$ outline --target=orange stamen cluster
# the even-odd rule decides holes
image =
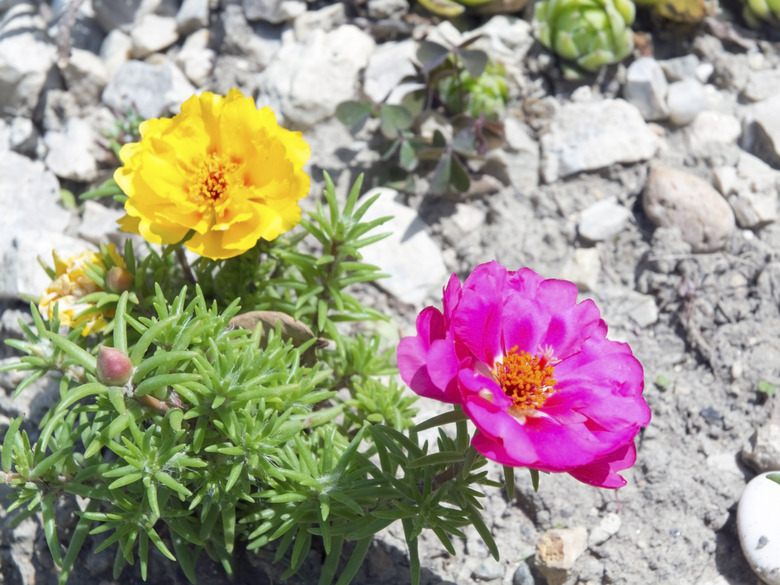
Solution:
[[[198,172],[191,185],[190,192],[193,199],[197,201],[209,200],[215,202],[221,200],[227,191],[229,186],[230,173],[235,169],[223,164],[215,157],[207,161]]]
[[[533,355],[524,351],[518,351],[516,346],[500,361],[495,364],[493,374],[506,395],[512,399],[515,409],[522,410],[531,410],[540,408],[555,391],[554,367],[551,363],[555,361],[547,350],[541,355]]]

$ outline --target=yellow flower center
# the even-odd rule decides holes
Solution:
[[[234,181],[234,173],[238,165],[232,162],[225,163],[216,155],[212,153],[211,158],[205,160],[195,174],[189,188],[190,199],[196,202],[216,203],[224,199]]]
[[[552,349],[545,349],[541,355],[533,355],[524,351],[517,351],[516,345],[503,359],[495,364],[493,374],[506,395],[512,399],[514,410],[532,410],[540,408],[555,391],[554,368],[552,364],[558,361],[552,355]]]

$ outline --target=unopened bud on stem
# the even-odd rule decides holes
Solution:
[[[97,378],[101,383],[112,386],[123,386],[130,378],[133,372],[133,367],[132,363],[126,354],[117,349],[104,346],[100,346],[97,358],[96,370]]]
[[[106,288],[110,291],[116,293],[120,293],[131,289],[133,282],[133,275],[127,270],[118,266],[113,266],[106,272]]]

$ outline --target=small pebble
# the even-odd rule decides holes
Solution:
[[[479,563],[472,573],[472,575],[475,579],[483,581],[491,581],[503,577],[505,569],[503,564],[491,558],[489,558]]]
[[[512,585],[535,585],[535,581],[529,565],[524,561],[520,562],[515,571],[512,578]]]
[[[671,122],[679,126],[685,125],[691,122],[707,105],[707,101],[703,85],[695,79],[684,79],[669,85],[667,93],[667,105],[669,112],[669,118]]]
[[[780,585],[780,521],[780,485],[766,478],[770,471],[756,477],[747,484],[739,503],[737,513],[737,529],[743,552],[752,569],[767,585]]]

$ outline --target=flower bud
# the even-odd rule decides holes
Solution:
[[[130,378],[133,372],[133,367],[132,363],[126,354],[117,349],[104,346],[100,346],[97,358],[96,372],[98,381],[104,384],[112,386],[123,386]]]
[[[107,271],[105,280],[106,284],[106,287],[110,292],[119,293],[130,290],[133,283],[133,275],[127,270],[118,266],[113,266]]]

